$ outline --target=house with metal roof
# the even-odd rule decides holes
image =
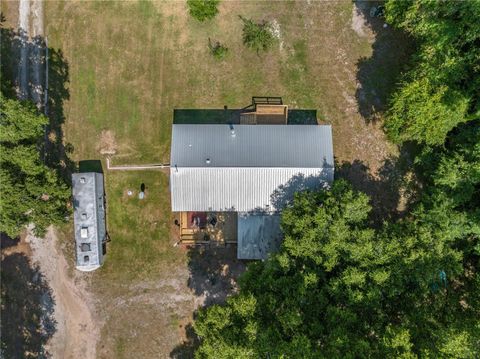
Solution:
[[[87,172],[89,173],[74,173],[72,176],[72,184],[74,215],[75,248],[76,256],[76,269],[83,271],[91,271],[100,267],[103,263],[103,247],[106,240],[105,208],[103,175],[100,173]]]
[[[173,124],[172,134],[170,183],[172,210],[180,213],[180,236],[184,243],[217,241],[227,243],[237,243],[238,259],[264,259],[281,244],[280,211],[291,202],[295,192],[327,186],[334,180],[334,165],[331,126],[321,125],[233,124]]]

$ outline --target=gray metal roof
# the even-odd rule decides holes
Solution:
[[[332,182],[334,173],[332,168],[323,169],[311,168],[176,168],[171,168],[171,179],[172,211],[239,211],[243,212],[263,210],[272,211],[280,210],[293,197],[293,193],[301,190],[318,188],[324,184]]]
[[[172,136],[171,165],[179,167],[284,167],[307,168],[319,168],[334,167],[331,126],[305,125],[180,125],[173,124]],[[208,158],[211,163],[206,163]]]
[[[280,215],[276,214],[259,214],[239,213],[238,218],[238,232],[237,259],[266,259],[270,253],[276,252],[280,247],[283,236],[280,225]]]
[[[237,211],[241,212],[260,211],[278,211],[293,197],[293,193],[305,189],[317,188],[333,181],[334,172],[331,127],[314,125],[236,125],[233,137],[229,125],[173,125],[170,181],[173,211]]]
[[[76,269],[84,271],[90,271],[99,268],[103,263],[103,244],[106,235],[105,218],[103,174],[90,172],[88,173],[76,173],[72,174],[72,186],[74,210],[74,220],[76,248]]]

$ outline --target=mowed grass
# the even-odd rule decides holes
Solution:
[[[204,109],[241,108],[249,104],[252,96],[280,96],[291,108],[316,109],[319,122],[333,124],[335,157],[340,161],[359,159],[375,169],[389,150],[379,126],[368,125],[358,112],[356,100],[358,60],[372,56],[373,35],[360,36],[352,30],[353,2],[259,1],[221,1],[216,19],[202,23],[190,18],[185,2],[114,1],[44,2],[49,47],[61,49],[69,68],[69,100],[65,102],[64,140],[74,145],[73,160],[105,159],[99,151],[104,129],[113,133],[117,152],[112,158],[114,164],[168,163],[173,110],[177,108]],[[185,252],[174,246],[167,175],[161,171],[107,172],[103,161],[107,198],[108,231],[111,237],[104,266],[91,277],[91,288],[98,297],[100,322],[104,323],[99,350],[99,357],[167,357],[186,333],[179,325],[189,323],[195,306],[187,288],[188,270]],[[242,24],[238,15],[272,22],[278,38],[270,51],[257,53],[244,47],[241,36]],[[230,54],[222,61],[215,60],[208,50],[208,38],[228,46]],[[142,182],[147,188],[145,200],[139,200],[137,196]],[[165,297],[170,298],[167,304],[158,304]],[[392,59],[392,67],[398,66],[397,60]],[[134,195],[126,196],[129,189]]]
[[[97,158],[101,130],[112,130],[118,146],[117,163],[140,162],[159,162],[168,161],[173,108],[240,108],[249,104],[252,96],[282,96],[285,103],[294,108],[318,109],[320,121],[336,124],[352,121],[346,114],[345,96],[355,96],[355,82],[345,70],[345,66],[354,67],[354,63],[345,62],[342,58],[355,59],[371,54],[371,50],[367,40],[358,38],[349,25],[353,5],[347,2],[315,4],[309,7],[306,2],[271,2],[229,1],[221,2],[218,16],[211,21],[201,23],[191,18],[184,2],[46,2],[47,26],[50,46],[61,48],[69,65],[70,81],[70,99],[66,105],[67,122],[65,128],[66,137],[75,147],[74,156],[78,159]],[[242,24],[238,15],[269,21],[274,24],[278,35],[275,45],[267,52],[257,53],[244,47],[241,36]],[[229,56],[223,61],[216,61],[207,49],[208,38],[219,41],[229,47]],[[340,147],[337,153],[341,158],[346,150]]]
[[[182,264],[182,258],[178,254],[178,250],[173,247],[174,242],[171,241],[170,231],[173,221],[170,209],[170,195],[168,191],[168,177],[165,173],[158,171],[126,172],[110,171],[106,175],[108,230],[111,240],[108,245],[107,261],[98,274],[111,280],[134,280],[140,278],[151,278],[158,275],[165,267],[166,262],[170,265]],[[145,199],[139,199],[140,185],[145,183]],[[128,195],[128,191],[132,191],[132,195]]]

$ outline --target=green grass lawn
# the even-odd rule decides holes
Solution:
[[[157,162],[168,159],[173,108],[239,108],[248,105],[252,96],[282,96],[285,103],[294,108],[318,109],[321,120],[335,124],[349,120],[342,105],[346,93],[354,94],[355,84],[346,77],[343,63],[339,63],[339,57],[355,58],[369,55],[371,49],[348,28],[352,4],[347,2],[329,3],[305,9],[306,2],[221,2],[219,15],[212,21],[201,23],[189,18],[185,4],[180,2],[157,3],[137,2],[93,2],[79,3],[46,2],[49,46],[61,48],[69,65],[70,83],[70,99],[66,106],[67,122],[65,129],[66,138],[74,144],[77,159],[98,157],[97,146],[101,130],[107,129],[113,132],[119,148],[117,162]],[[269,20],[279,25],[279,39],[270,51],[258,54],[244,47],[241,38],[242,25],[238,15]],[[208,37],[226,44],[230,50],[227,59],[219,62],[208,52]],[[339,54],[338,42],[348,43]],[[331,28],[325,27],[327,19]]]
[[[378,126],[368,125],[357,110],[356,93],[358,86],[356,79],[358,60],[372,56],[374,35],[358,36],[351,27],[353,4],[349,1],[309,2],[275,1],[221,1],[216,19],[201,23],[189,17],[185,2],[112,1],[64,2],[45,2],[45,15],[49,46],[61,50],[69,68],[69,100],[65,102],[64,140],[73,144],[73,160],[105,160],[98,150],[102,143],[101,131],[109,131],[113,136],[117,152],[113,159],[114,164],[166,163],[169,159],[171,128],[174,109],[206,109],[241,108],[249,104],[252,96],[282,96],[284,103],[293,108],[316,109],[319,122],[333,124],[335,155],[339,161],[359,159],[376,169],[390,150]],[[100,357],[163,357],[167,356],[185,333],[179,326],[191,320],[194,303],[186,301],[163,309],[152,304],[142,304],[148,296],[137,300],[138,289],[133,289],[141,281],[155,293],[170,295],[186,290],[187,255],[174,245],[171,230],[173,219],[170,209],[167,174],[158,171],[106,172],[108,231],[111,237],[105,264],[91,279],[93,289],[104,304],[99,312],[105,322]],[[238,15],[272,22],[279,31],[275,45],[267,52],[258,54],[244,47],[241,38],[242,23]],[[208,37],[229,47],[228,57],[222,61],[215,60],[208,50]],[[173,282],[177,273],[182,283],[167,290],[155,287],[154,281]],[[390,63],[381,67],[395,70],[401,64],[399,59],[389,55]],[[142,182],[147,186],[147,197],[141,201],[136,196]],[[136,193],[131,198],[125,193],[130,189]],[[157,339],[148,341],[153,334]]]
[[[158,171],[143,171],[141,172],[108,172],[106,176],[108,223],[107,222],[109,234],[112,239],[108,247],[108,259],[102,269],[101,274],[110,278],[126,279],[131,280],[158,275],[158,272],[165,269],[164,263],[170,261],[172,265],[180,264],[178,253],[170,239],[170,227],[173,221],[170,209],[170,196],[168,190],[168,178],[165,173]],[[138,198],[141,183],[144,183],[146,187],[144,200]],[[130,197],[127,193],[128,189],[134,192]]]

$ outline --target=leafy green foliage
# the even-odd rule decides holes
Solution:
[[[480,117],[480,45],[480,2],[476,1],[455,2],[451,1],[438,2],[425,0],[417,1],[389,1],[386,5],[386,18],[390,24],[407,32],[417,41],[418,47],[403,81],[391,100],[391,107],[387,117],[386,127],[389,138],[398,143],[410,140],[429,145],[440,144],[444,142],[448,132],[461,123]]]
[[[214,57],[214,58],[218,60],[222,60],[227,56],[228,52],[229,49],[218,41],[214,41],[213,43],[209,37],[209,41],[208,46],[211,53]]]
[[[330,191],[296,193],[294,204],[282,213],[282,226],[285,236],[281,251],[264,262],[252,263],[240,281],[240,294],[229,298],[225,306],[214,306],[200,312],[194,328],[202,341],[196,357],[203,358],[264,357],[306,357],[310,358],[351,357],[399,357],[412,358],[420,354],[436,357],[445,353],[472,353],[475,349],[476,323],[473,319],[480,309],[478,298],[469,296],[471,286],[478,288],[471,274],[465,275],[464,261],[468,259],[457,243],[467,234],[455,220],[449,222],[447,213],[430,212],[421,206],[407,220],[385,225],[380,231],[370,228],[368,217],[370,209],[368,196],[353,190],[346,181],[335,181]],[[446,275],[449,283],[442,282],[442,270]],[[462,305],[460,298],[468,298]]]
[[[189,13],[197,20],[202,22],[214,18],[218,12],[217,5],[218,7],[219,0],[187,0],[187,5],[189,9]]]
[[[469,122],[455,129],[451,134],[445,145],[441,147],[425,148],[416,160],[417,171],[423,174],[423,181],[426,187],[425,192],[429,202],[441,199],[449,202],[455,209],[468,210],[474,210],[480,208],[480,120]]]
[[[26,224],[33,223],[37,234],[42,234],[49,224],[61,221],[68,213],[67,205],[70,195],[68,187],[55,170],[49,168],[40,160],[40,150],[44,132],[44,127],[48,122],[47,118],[39,114],[36,108],[32,104],[5,98],[0,94],[0,124],[2,128],[0,135],[0,176],[2,187],[2,194],[0,198],[0,231],[4,232],[13,237],[17,235]]]
[[[399,143],[411,140],[430,145],[442,144],[447,136],[447,133],[460,123],[467,121],[467,112],[469,104],[469,100],[463,96],[460,92],[451,90],[446,86],[433,87],[425,77],[420,79],[408,82],[396,93],[391,107],[388,112],[388,120],[385,126],[388,136],[395,142]]]
[[[272,33],[270,24],[268,22],[264,21],[257,23],[250,19],[247,19],[241,16],[239,16],[243,23],[243,41],[246,46],[256,51],[257,53],[261,50],[266,51],[272,46],[274,42],[274,38]]]

